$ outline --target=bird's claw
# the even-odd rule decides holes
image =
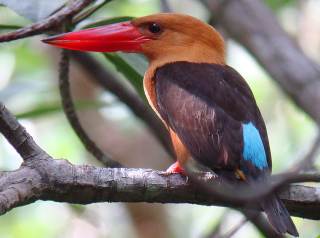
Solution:
[[[186,176],[185,170],[182,168],[178,162],[176,162],[170,166],[166,171],[161,172],[161,174],[166,176],[175,174],[179,174],[183,176]]]
[[[184,175],[186,175],[185,170],[180,166],[179,162],[176,162],[170,166],[166,171],[167,174],[171,174],[178,173]]]

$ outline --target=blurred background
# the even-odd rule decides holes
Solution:
[[[58,238],[98,238],[109,237],[113,238],[182,237],[206,237],[224,219],[222,231],[228,231],[243,219],[241,214],[231,209],[183,204],[176,205],[104,203],[81,206],[43,201],[39,201],[28,206],[17,208],[0,217],[0,238]],[[39,144],[55,158],[64,158],[75,164],[89,164],[100,165],[85,150],[67,121],[61,109],[57,84],[58,70],[59,50],[47,46],[39,41],[46,36],[37,36],[0,45],[0,98],[17,116]],[[115,159],[129,167],[138,167],[165,170],[172,161],[160,144],[141,121],[134,116],[130,110],[111,94],[103,90],[90,79],[91,75],[86,72],[77,63],[72,63],[71,76],[72,92],[76,101],[90,103],[79,108],[79,115],[90,136],[108,153]],[[289,167],[307,153],[316,136],[316,125],[281,92],[277,85],[242,46],[228,39],[227,44],[228,63],[241,73],[251,86],[267,125],[273,158],[273,171],[277,173]],[[320,0],[265,0],[283,27],[298,43],[309,57],[320,64]],[[82,24],[119,16],[132,16],[137,17],[162,11],[166,7],[160,0],[121,0],[108,3],[89,18]],[[197,0],[168,0],[167,4],[173,11],[189,14],[209,22],[210,12]],[[9,31],[2,25],[25,26],[37,19],[27,15],[22,16],[4,6],[0,6],[0,34]],[[17,169],[22,161],[6,141],[0,137],[0,171]],[[320,233],[320,222],[293,218],[302,237],[317,237]],[[247,223],[232,237],[263,237],[251,224]],[[113,75],[127,85],[124,76],[108,61],[100,55],[93,54]]]

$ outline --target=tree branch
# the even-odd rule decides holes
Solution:
[[[61,97],[62,102],[62,106],[66,116],[70,124],[87,150],[99,161],[107,167],[124,167],[120,163],[111,159],[111,156],[107,156],[95,143],[87,134],[80,122],[76,112],[71,93],[70,89],[69,76],[69,56],[67,50],[63,50],[61,54],[61,58],[59,70],[59,89]]]
[[[12,145],[22,158],[23,160],[27,160],[33,158],[42,157],[46,155],[46,152],[41,149],[35,142],[25,129],[25,128],[21,126],[18,122],[0,101],[0,131],[5,137],[11,145]]]
[[[19,170],[11,172],[3,172],[0,177],[0,215],[19,205],[23,205],[39,199],[81,204],[87,204],[97,202],[139,202],[162,203],[189,203],[193,204],[238,207],[238,205],[233,203],[223,201],[212,196],[207,192],[187,182],[185,178],[177,174],[168,175],[162,172],[148,169],[101,168],[85,165],[81,166],[73,165],[64,160],[56,160],[46,158],[24,162]],[[290,189],[286,190],[280,195],[292,215],[313,219],[320,219],[320,199],[318,195],[320,192],[319,188],[310,187],[298,185],[292,185]],[[203,179],[205,174],[199,174],[199,179]],[[209,184],[215,181],[204,181]]]
[[[76,0],[78,1],[74,1],[69,5],[63,8],[59,11],[48,18],[42,21],[32,24],[28,26],[6,34],[0,35],[0,42],[4,42],[11,41],[34,35],[40,34],[57,27],[63,24],[67,18],[71,17],[75,15],[81,11],[83,9],[96,0]]]
[[[211,11],[215,21],[222,26],[229,35],[249,50],[252,54],[279,84],[283,91],[287,93],[297,105],[314,119],[318,123],[320,123],[320,103],[315,103],[320,101],[320,80],[320,67],[313,62],[307,57],[293,40],[284,31],[279,24],[270,9],[267,8],[262,1],[230,0],[223,1],[221,0],[201,0],[208,6]]]
[[[229,216],[229,211],[231,210],[225,210],[223,214],[219,217],[218,223],[214,225],[213,229],[203,238],[214,238],[219,237],[224,226],[224,224]]]
[[[18,170],[10,172],[1,172],[0,177],[0,215],[17,206],[24,205],[40,199],[47,200],[84,204],[96,202],[136,202],[169,203],[191,203],[195,204],[238,207],[242,204],[237,201],[225,200],[214,196],[207,190],[200,187],[177,174],[168,175],[162,172],[145,169],[103,168],[83,165],[81,166],[73,165],[64,160],[55,160],[39,147],[35,143],[32,138],[0,102],[0,131],[13,145],[23,158],[27,158]],[[292,215],[313,219],[320,219],[320,188],[297,185],[291,185],[289,189],[283,191],[280,195]],[[205,172],[194,175],[204,183],[212,186],[217,184],[215,176],[209,176]],[[246,204],[246,208],[257,207],[254,203]],[[19,131],[24,131],[24,133],[16,133],[17,127]]]
[[[80,52],[72,51],[70,53],[72,58],[84,68],[92,77],[96,82],[104,88],[109,91],[117,97],[124,103],[125,103],[132,112],[139,118],[144,121],[149,128],[156,137],[164,147],[167,150],[168,154],[173,155],[172,147],[170,142],[168,133],[163,124],[151,109],[136,94],[121,84],[121,82],[105,69],[101,63],[88,54]]]
[[[214,237],[217,238],[230,238],[238,232],[248,221],[248,220],[249,219],[245,218],[242,220],[234,227],[226,234],[220,236]]]

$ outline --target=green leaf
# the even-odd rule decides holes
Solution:
[[[296,4],[297,0],[280,0],[282,1],[276,0],[265,0],[266,4],[274,10],[276,11],[282,9],[282,8],[287,6],[290,5]]]
[[[127,80],[131,83],[141,97],[145,100],[145,96],[143,86],[143,75],[140,73],[125,60],[124,59],[120,54],[114,53],[104,53],[104,56],[115,66],[118,71],[124,75]]]
[[[117,17],[102,19],[98,21],[87,24],[85,26],[81,27],[83,29],[96,27],[111,24],[125,21],[129,21],[133,19],[134,19],[134,17],[124,16],[122,17]]]
[[[23,27],[24,26],[12,25],[6,25],[0,24],[0,30],[15,30]]]
[[[54,102],[50,103],[40,104],[27,111],[15,114],[18,119],[32,118],[36,118],[49,115],[54,113],[58,113],[62,111],[62,107],[60,102]],[[75,108],[78,110],[91,109],[96,108],[100,108],[106,106],[111,104],[109,104],[104,102],[88,101],[76,101],[75,104]]]

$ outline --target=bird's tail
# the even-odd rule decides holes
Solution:
[[[270,223],[274,228],[275,230],[281,234],[288,233],[296,237],[300,236],[299,235],[297,230],[292,220],[288,211],[281,200],[276,196],[278,195],[272,195],[272,196],[262,203],[262,207],[266,214]]]

